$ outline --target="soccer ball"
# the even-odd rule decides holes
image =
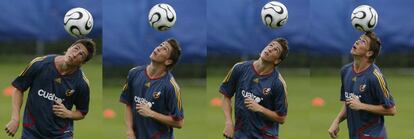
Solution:
[[[157,4],[150,9],[148,16],[149,23],[151,27],[159,31],[165,31],[171,28],[175,24],[176,20],[176,15],[175,11],[169,4],[161,3],[159,4]]]
[[[276,1],[272,1],[264,5],[261,11],[261,17],[264,24],[269,27],[274,29],[282,26],[287,23],[288,17],[288,11],[286,7],[281,3]]]
[[[360,31],[364,32],[373,30],[376,26],[378,22],[378,15],[375,9],[368,5],[360,5],[354,9],[351,16],[351,20],[353,27]]]
[[[74,8],[70,10],[65,14],[64,21],[64,27],[67,32],[72,36],[79,38],[84,36],[88,34],[92,30],[93,26],[93,18],[89,11],[86,10],[86,9],[78,7],[79,8]]]

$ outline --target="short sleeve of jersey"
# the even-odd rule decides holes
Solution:
[[[136,69],[135,71],[136,68],[134,68],[130,70],[127,76],[127,78],[123,87],[122,92],[120,98],[120,102],[121,102],[127,105],[131,105],[133,102],[133,98],[131,97],[133,97],[131,93],[133,93],[130,90],[130,85],[131,81],[134,77],[135,73]]]
[[[20,74],[12,83],[13,86],[19,90],[23,92],[27,90],[31,85],[39,70],[41,69],[42,65],[41,61],[45,59],[46,55],[45,57],[38,57],[32,60],[29,64]]]
[[[171,78],[170,80],[171,86],[168,86],[166,90],[166,99],[168,111],[170,112],[170,117],[171,115],[173,119],[177,121],[182,120],[184,117],[183,113],[183,109],[181,97],[181,92],[179,87],[174,78]]]
[[[283,116],[287,115],[288,104],[287,99],[287,88],[286,83],[282,76],[279,73],[278,80],[279,80],[274,86],[275,91],[276,89],[275,102],[275,110],[277,114]]]
[[[74,102],[75,105],[77,110],[78,110],[84,115],[86,115],[87,114],[89,109],[90,93],[89,83],[88,78],[87,80],[85,76],[83,76],[84,82],[79,85],[79,88],[77,93],[77,97]]]
[[[344,85],[344,78],[346,70],[346,67],[348,66],[344,66],[341,70],[341,76],[340,74],[341,78],[341,82],[340,95],[340,101],[345,101],[346,100],[345,96]]]
[[[224,95],[231,98],[234,94],[236,90],[238,80],[240,76],[241,72],[241,64],[242,62],[235,64],[229,72],[228,72],[221,85],[219,91]]]
[[[384,108],[390,108],[394,106],[394,101],[392,96],[388,89],[387,84],[384,78],[380,72],[376,69],[375,69],[373,73],[374,73],[374,78],[372,78],[371,83],[371,90],[376,98],[379,102],[379,103],[383,105]]]

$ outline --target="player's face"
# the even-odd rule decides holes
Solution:
[[[165,62],[170,59],[169,58],[172,50],[172,49],[171,45],[167,42],[166,41],[162,42],[159,46],[154,49],[150,56],[150,59],[155,62]]]
[[[273,41],[267,45],[262,51],[260,56],[262,60],[263,60],[274,63],[276,64],[280,62],[280,60],[279,58],[281,54],[283,49],[280,44],[276,41]]]
[[[69,65],[81,65],[87,57],[88,52],[86,48],[83,44],[79,43],[77,43],[69,48],[65,54],[65,63]]]
[[[369,57],[368,54],[369,50],[370,52],[369,47],[370,39],[365,35],[361,35],[361,36],[354,44],[351,50],[351,53],[352,55],[363,56],[365,55]]]

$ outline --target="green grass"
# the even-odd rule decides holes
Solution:
[[[328,127],[339,111],[341,104],[339,101],[339,77],[337,74],[331,75],[327,75],[303,73],[296,73],[286,69],[282,71],[288,86],[288,98],[289,104],[288,117],[286,123],[280,127],[280,138],[287,139],[302,139],[307,138],[318,139],[329,138],[327,131]],[[205,138],[212,139],[218,139],[223,138],[222,133],[224,126],[224,117],[221,108],[210,106],[210,99],[221,96],[218,92],[218,88],[227,71],[214,71],[208,73],[207,79],[207,83],[196,83],[192,80],[185,80],[177,79],[182,91],[182,96],[184,111],[184,127],[181,129],[174,129],[176,139],[181,139]],[[106,139],[119,138],[125,138],[125,128],[123,120],[124,105],[118,101],[122,84],[117,83],[105,85],[102,90],[102,72],[100,62],[93,62],[83,67],[91,83],[91,98],[90,111],[85,120],[75,121],[75,138],[102,138]],[[388,136],[390,138],[400,139],[411,138],[414,134],[411,130],[413,125],[414,109],[411,105],[414,97],[414,88],[412,87],[414,82],[414,75],[402,75],[397,72],[389,71],[384,73],[397,106],[397,112],[396,116],[385,118]],[[0,64],[0,90],[10,86],[10,82],[17,76],[27,63],[15,63],[9,62]],[[0,108],[2,112],[0,115],[0,126],[4,126],[10,120],[11,98],[0,94]],[[102,109],[111,108],[117,113],[115,119],[102,119]],[[321,107],[311,107],[311,100],[315,97],[322,97],[325,101],[325,105]],[[348,133],[345,121],[340,126],[339,138],[344,139],[348,138]],[[5,133],[1,130],[0,138],[7,138]],[[21,135],[21,125],[17,136]]]
[[[338,75],[319,75],[299,74],[285,70],[281,70],[284,76],[288,87],[288,102],[289,104],[288,115],[286,123],[280,127],[280,138],[287,139],[302,139],[307,138],[318,139],[329,138],[327,131],[332,121],[336,116],[341,106],[339,99],[339,95],[340,81]],[[387,80],[389,87],[396,102],[397,108],[397,112],[396,116],[390,117],[385,117],[388,138],[394,138],[398,139],[411,138],[414,134],[411,130],[414,123],[411,119],[414,117],[414,109],[411,105],[414,89],[412,85],[414,82],[414,75],[402,75],[392,71],[383,73]],[[208,106],[207,128],[202,127],[206,132],[206,137],[210,139],[215,139],[222,138],[222,133],[224,126],[224,117],[221,108]],[[219,72],[215,71],[208,74],[207,85],[207,100],[216,97],[222,97],[218,92],[218,87],[226,73],[218,74]],[[348,134],[346,120],[340,126],[339,139],[348,139]],[[311,107],[311,100],[315,97],[322,97],[325,101],[325,105],[321,107]]]
[[[180,85],[184,111],[184,124],[183,128],[179,129],[174,129],[175,138],[180,139],[185,139],[183,138],[191,139],[204,138],[207,128],[205,128],[206,122],[206,116],[207,112],[205,111],[207,108],[205,88],[205,83],[200,84],[196,83],[192,80],[183,80],[177,79],[178,84]],[[119,102],[119,98],[122,87],[122,85],[117,86],[111,85],[104,85],[104,102],[103,106],[105,109],[109,108],[114,110],[116,114],[116,117],[112,119],[104,119],[103,138],[106,139],[120,139],[126,137],[126,130],[124,122],[124,111],[125,105]]]
[[[96,60],[90,62],[90,64],[83,65],[83,69],[90,82],[91,97],[89,109],[89,112],[85,119],[79,121],[75,121],[75,125],[74,138],[102,138],[102,131],[100,127],[102,126],[102,90],[102,70],[100,60],[96,59]],[[26,66],[32,59],[27,59],[27,63],[20,62],[16,63],[10,62],[0,64],[0,89],[2,90],[7,87],[11,85],[11,83],[17,76]],[[0,110],[2,111],[0,115],[0,126],[3,127],[7,124],[10,119],[11,113],[11,97],[4,96],[2,91],[0,98]],[[20,139],[22,128],[21,122],[23,122],[22,117],[20,122],[20,126],[18,132],[16,135]],[[7,136],[3,128],[0,134],[0,138],[7,138]],[[25,104],[23,104],[21,112],[21,116],[23,115]],[[24,102],[26,102],[27,92],[26,90]]]

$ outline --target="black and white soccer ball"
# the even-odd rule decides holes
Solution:
[[[151,27],[159,31],[164,31],[168,30],[172,27],[173,27],[176,21],[177,17],[176,18],[176,13],[173,7],[168,4],[162,3],[158,4],[157,4],[150,9],[148,16],[149,23]]]
[[[272,1],[264,5],[261,11],[261,17],[264,24],[269,27],[274,29],[282,27],[283,25],[287,23],[288,17],[288,11],[285,5],[279,2],[275,1]]]
[[[72,36],[79,38],[89,34],[93,27],[93,18],[90,12],[83,8],[77,7],[79,8],[74,8],[70,10],[65,14],[64,21],[64,27],[67,32]]]
[[[351,17],[351,21],[354,28],[360,31],[364,32],[373,30],[377,25],[378,23],[378,15],[375,9],[368,5],[360,5],[353,10]]]

